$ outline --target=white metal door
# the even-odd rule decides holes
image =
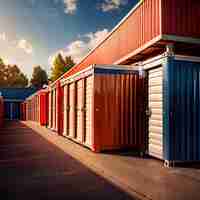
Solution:
[[[69,137],[74,138],[74,133],[75,129],[74,131],[75,126],[74,121],[74,101],[75,101],[74,97],[75,87],[75,83],[71,83],[69,86]]]
[[[93,138],[92,131],[92,116],[93,112],[92,108],[93,100],[93,82],[94,76],[88,76],[90,77],[86,78],[86,105],[85,122],[85,136],[84,140],[85,138],[85,143],[86,145],[91,147],[92,145]]]
[[[56,101],[55,110],[55,131],[58,132],[58,89],[55,89],[55,103]]]
[[[68,129],[67,131],[68,127],[68,85],[65,85],[64,88],[64,117],[63,121],[64,119],[63,130],[63,134],[65,137],[68,133]]]
[[[53,98],[53,106],[52,111],[53,121],[52,119],[53,125],[53,130],[55,130],[56,126],[56,90],[53,90],[53,94],[52,92]]]
[[[48,128],[51,128],[52,120],[51,116],[53,115],[51,115],[52,111],[52,93],[50,90],[49,94],[49,98],[48,96],[49,100],[49,106],[48,104],[49,108],[49,112],[48,117],[49,117],[48,122],[49,120],[48,124]]]
[[[77,106],[76,115],[77,125],[76,129],[77,128],[76,132],[77,134],[77,140],[81,142],[83,141],[83,119],[82,115],[83,109],[83,97],[84,99],[83,92],[83,81],[85,80],[79,80],[77,83]]]
[[[160,159],[163,159],[163,115],[162,117],[163,109],[163,67],[158,67],[152,69],[148,71],[148,97],[149,117],[149,128],[148,147],[149,155],[153,156]]]

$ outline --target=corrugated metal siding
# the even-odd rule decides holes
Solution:
[[[58,97],[57,102],[57,115],[58,113],[57,117],[58,125],[57,129],[59,134],[62,135],[63,133],[63,125],[64,121],[63,123],[64,117],[64,88],[59,85],[58,89],[57,87],[58,92],[57,99]]]
[[[164,115],[165,123],[165,159],[170,161],[195,161],[200,160],[200,63],[195,63],[184,61],[176,61],[170,60],[166,67],[165,84],[165,111]]]
[[[66,73],[65,78],[87,67],[92,64],[111,64],[132,52],[148,42],[161,34],[161,24],[160,7],[161,9],[160,2],[162,0],[145,0],[119,27],[119,28],[114,31],[110,37],[109,37],[83,60],[83,61],[74,67],[68,72]]]
[[[20,104],[20,120],[26,120],[26,103],[24,102]]]
[[[103,150],[135,147],[142,151],[146,151],[146,143],[145,126],[146,122],[145,117],[145,96],[146,90],[145,81],[144,77],[141,77],[138,72],[134,72],[126,74],[106,74],[106,70],[104,74],[95,74],[94,83],[94,147],[95,151],[99,151]]]
[[[53,100],[52,107],[52,123],[53,125],[52,126],[53,130],[56,130],[56,90],[54,89],[52,93],[52,102]]]
[[[84,94],[83,89],[84,91],[84,79],[77,81],[77,101],[76,118],[77,122],[76,123],[77,125],[76,126],[77,140],[81,142],[83,141],[83,129],[84,131],[83,122],[82,124],[83,120],[83,111],[84,113],[83,109],[84,105],[83,104]]]
[[[64,128],[63,135],[65,136],[69,135],[69,86],[68,84],[64,86],[64,126],[63,124]]]
[[[45,94],[46,98],[46,120],[47,122],[46,127],[50,126],[49,125],[49,91],[46,91],[46,96]]]
[[[161,0],[162,2],[162,33],[165,34],[182,36],[189,37],[193,37],[200,38],[200,28],[199,24],[200,14],[200,1],[198,0]]]
[[[49,121],[48,128],[52,128],[52,93],[50,90],[49,95],[49,112],[48,117],[49,115]]]
[[[149,145],[148,150],[149,155],[162,159],[163,159],[163,108],[163,67],[161,66],[156,67],[158,68],[154,68],[148,71],[148,83],[149,81],[148,87],[148,91],[149,111],[151,112],[149,118],[149,122],[148,147]]]
[[[74,138],[75,136],[75,83],[71,83],[69,86],[69,137]]]
[[[39,103],[38,107],[40,108],[39,114],[40,116],[40,120],[39,120],[41,125],[47,125],[47,102],[46,93],[43,93],[39,95]]]
[[[64,126],[63,124],[64,128],[63,135],[65,136],[69,135],[69,131],[68,133],[69,127],[69,86],[68,84],[64,86]]]
[[[29,96],[36,92],[37,89],[33,88],[1,88],[0,86],[0,91],[2,96],[4,99],[4,100],[8,99],[19,100],[24,100]]]

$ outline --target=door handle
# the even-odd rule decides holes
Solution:
[[[146,116],[151,117],[152,113],[152,112],[151,108],[149,108],[144,112],[146,112]]]

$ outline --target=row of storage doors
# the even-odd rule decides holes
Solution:
[[[60,133],[60,134],[73,139],[77,140],[78,142],[86,144],[88,146],[92,145],[91,137],[92,125],[92,109],[93,79],[93,75],[88,77],[80,80],[67,85],[61,88],[63,95],[60,95],[57,89],[52,90],[50,94],[49,113],[49,127],[55,131]],[[61,110],[58,108],[61,107]]]
[[[61,134],[87,146],[91,147],[93,142],[92,139],[93,123],[92,125],[93,117],[93,106],[94,76],[90,76],[80,80],[66,85],[61,89],[63,89],[64,97],[61,104],[61,113],[56,112],[58,108],[57,105],[56,90],[52,91],[51,101],[52,101],[51,121],[50,124],[55,130],[59,123],[57,120],[64,124],[61,125],[62,129],[60,130]],[[163,91],[163,67],[158,67],[152,69],[147,72],[148,76],[148,106],[149,110],[147,121],[148,119],[148,135],[147,150],[149,155],[162,159],[163,159],[163,128],[162,126],[163,122],[162,117],[163,107],[162,103],[163,99],[162,95]],[[60,118],[56,117],[60,114]]]
[[[91,76],[84,79],[82,79],[78,81],[65,86],[64,87],[64,91],[63,112],[63,117],[64,121],[63,130],[63,135],[76,140],[80,143],[84,143],[87,147],[92,145],[91,137],[92,133],[92,107],[93,85],[93,76]]]
[[[200,160],[199,120],[200,90],[200,63],[180,61],[176,60],[166,64],[161,64],[146,70],[145,87],[145,97],[148,101],[146,103],[141,100],[145,105],[146,109],[145,121],[140,120],[140,123],[144,123],[145,129],[145,139],[141,139],[145,144],[145,149],[149,155],[167,161],[193,161]],[[79,142],[91,148],[94,142],[94,138],[97,132],[102,132],[101,125],[105,125],[104,120],[113,117],[113,112],[106,112],[105,116],[100,111],[104,109],[96,107],[98,98],[104,95],[102,88],[98,89],[97,85],[97,77],[90,76],[72,83],[68,83],[63,87],[64,95],[62,102],[62,109],[63,127],[62,134]],[[130,111],[128,118],[119,118],[118,123],[125,122],[129,118],[133,117],[138,119],[138,116],[133,116]],[[122,130],[118,128],[116,123],[115,129],[112,134],[116,136],[117,131],[121,134]],[[110,100],[105,102],[104,107],[108,108],[108,102],[111,104],[110,92],[106,97]],[[132,102],[132,99],[121,103],[122,108],[126,107],[127,103]],[[140,91],[133,88],[126,93],[123,93],[123,96],[130,95],[130,91]],[[110,84],[107,84],[110,91],[112,87],[111,77],[109,77]],[[116,109],[120,114],[124,115],[123,109]],[[108,136],[107,134],[104,141],[102,138],[101,142],[106,143]],[[135,97],[144,95],[136,92]],[[137,103],[133,110],[137,110]],[[104,132],[111,135],[111,131]],[[98,117],[101,119],[96,123]],[[113,93],[114,98],[117,93]],[[98,90],[99,93],[93,92]],[[124,84],[122,88],[126,88]],[[138,121],[135,121],[136,126]]]
[[[92,138],[93,139],[92,133],[93,129],[93,110],[94,104],[93,100],[94,84],[94,76],[90,76],[75,82],[65,85],[62,89],[64,98],[62,98],[61,107],[61,113],[57,112],[58,108],[57,103],[58,99],[56,97],[57,90],[52,91],[51,100],[51,107],[52,105],[50,125],[54,130],[58,129],[58,125],[61,121],[60,130],[60,134],[75,140],[80,143],[84,144],[86,146],[91,147],[93,144]],[[148,111],[147,115],[148,125],[148,141],[144,141],[144,143],[147,143],[147,150],[149,155],[162,159],[163,159],[163,94],[163,67],[159,66],[159,67],[154,68],[147,71],[148,77],[148,85],[147,83],[148,91]],[[58,115],[60,115],[58,119]]]

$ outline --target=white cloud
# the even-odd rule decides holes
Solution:
[[[33,49],[31,44],[27,41],[24,39],[22,39],[18,41],[17,46],[17,47],[22,49],[28,54],[32,54],[33,53]]]
[[[34,60],[33,54],[33,50],[32,46],[29,47],[30,44],[25,40],[13,38],[12,39],[8,37],[8,36],[5,32],[4,34],[0,34],[1,36],[3,35],[2,39],[4,40],[0,39],[0,56],[4,61],[7,64],[17,64],[23,72],[24,72],[30,77],[31,75],[33,66],[37,65],[36,64]]]
[[[59,53],[64,56],[71,56],[74,60],[76,63],[80,62],[82,58],[88,54],[90,50],[91,50],[105,38],[109,31],[107,30],[109,29],[104,29],[93,33],[89,33],[82,36],[82,38],[80,35],[80,39],[72,42],[64,49],[58,51],[53,55],[49,57],[49,63],[51,66],[56,56]]]
[[[75,10],[76,12],[77,6],[77,1],[79,0],[63,0],[63,2],[65,6],[65,13],[68,14],[74,14]]]
[[[6,34],[4,33],[0,33],[0,40],[5,41],[6,39]]]
[[[99,7],[103,12],[107,12],[118,9],[122,6],[126,5],[128,2],[128,0],[104,0],[103,3],[100,4]]]

